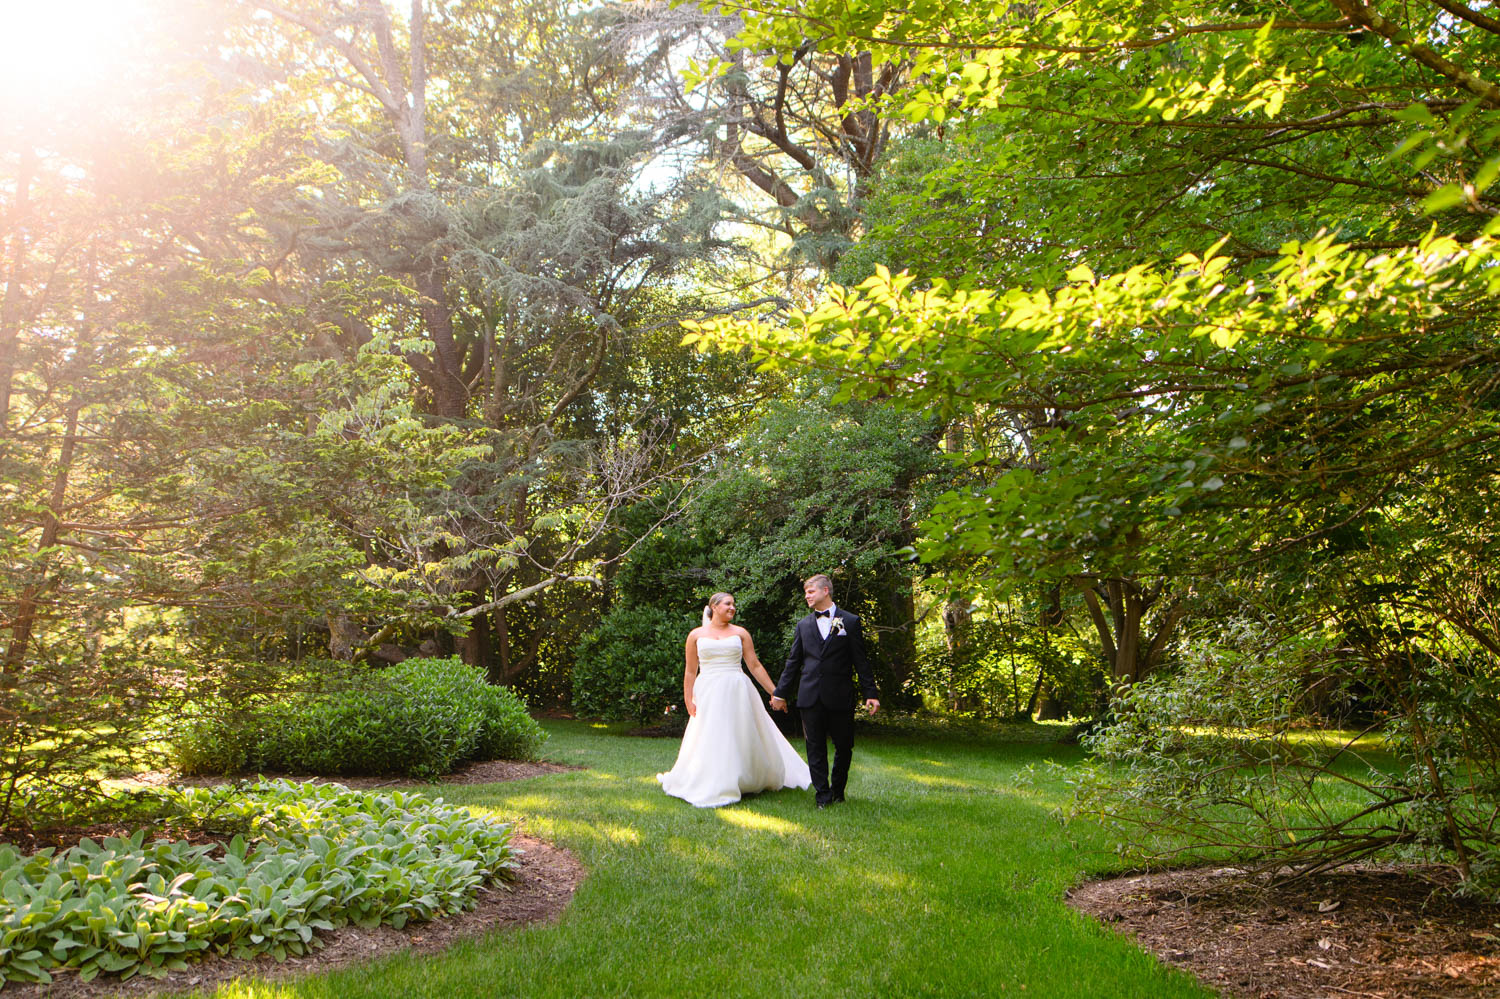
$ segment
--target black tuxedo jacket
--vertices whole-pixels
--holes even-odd
[[[849,611],[836,606],[835,617],[844,621],[844,635],[830,633],[826,643],[820,634],[815,616],[810,614],[798,621],[794,631],[794,640],[774,694],[789,701],[794,695],[799,707],[805,708],[820,704],[833,709],[852,709],[854,705],[854,674],[856,670],[864,699],[878,698],[866,655],[860,619]]]

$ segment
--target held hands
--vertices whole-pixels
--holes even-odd
[[[770,708],[775,711],[789,712],[788,702],[784,699],[773,694],[770,698]],[[863,703],[872,717],[878,712],[880,704],[877,699],[872,698],[867,700]]]

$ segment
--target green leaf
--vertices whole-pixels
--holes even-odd
[[[1427,214],[1434,214],[1456,206],[1467,201],[1464,189],[1456,183],[1448,183],[1427,195],[1422,201],[1422,211]]]

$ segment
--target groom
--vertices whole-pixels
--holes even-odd
[[[833,605],[831,578],[821,574],[807,578],[802,589],[811,613],[797,622],[791,651],[769,704],[773,710],[787,711],[787,699],[795,692],[806,738],[807,759],[819,809],[843,801],[852,752],[854,729],[854,702],[853,671],[857,669],[865,703],[872,715],[880,708],[864,646],[859,617]],[[834,747],[834,763],[830,781],[826,742],[831,737]]]

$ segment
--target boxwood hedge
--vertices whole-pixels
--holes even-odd
[[[313,689],[282,693],[251,706],[221,706],[184,725],[174,737],[174,756],[180,772],[191,774],[259,771],[336,775],[360,774],[435,777],[473,759],[536,759],[546,735],[511,689],[489,685],[481,671],[456,659],[418,658],[385,669],[326,678]]]

